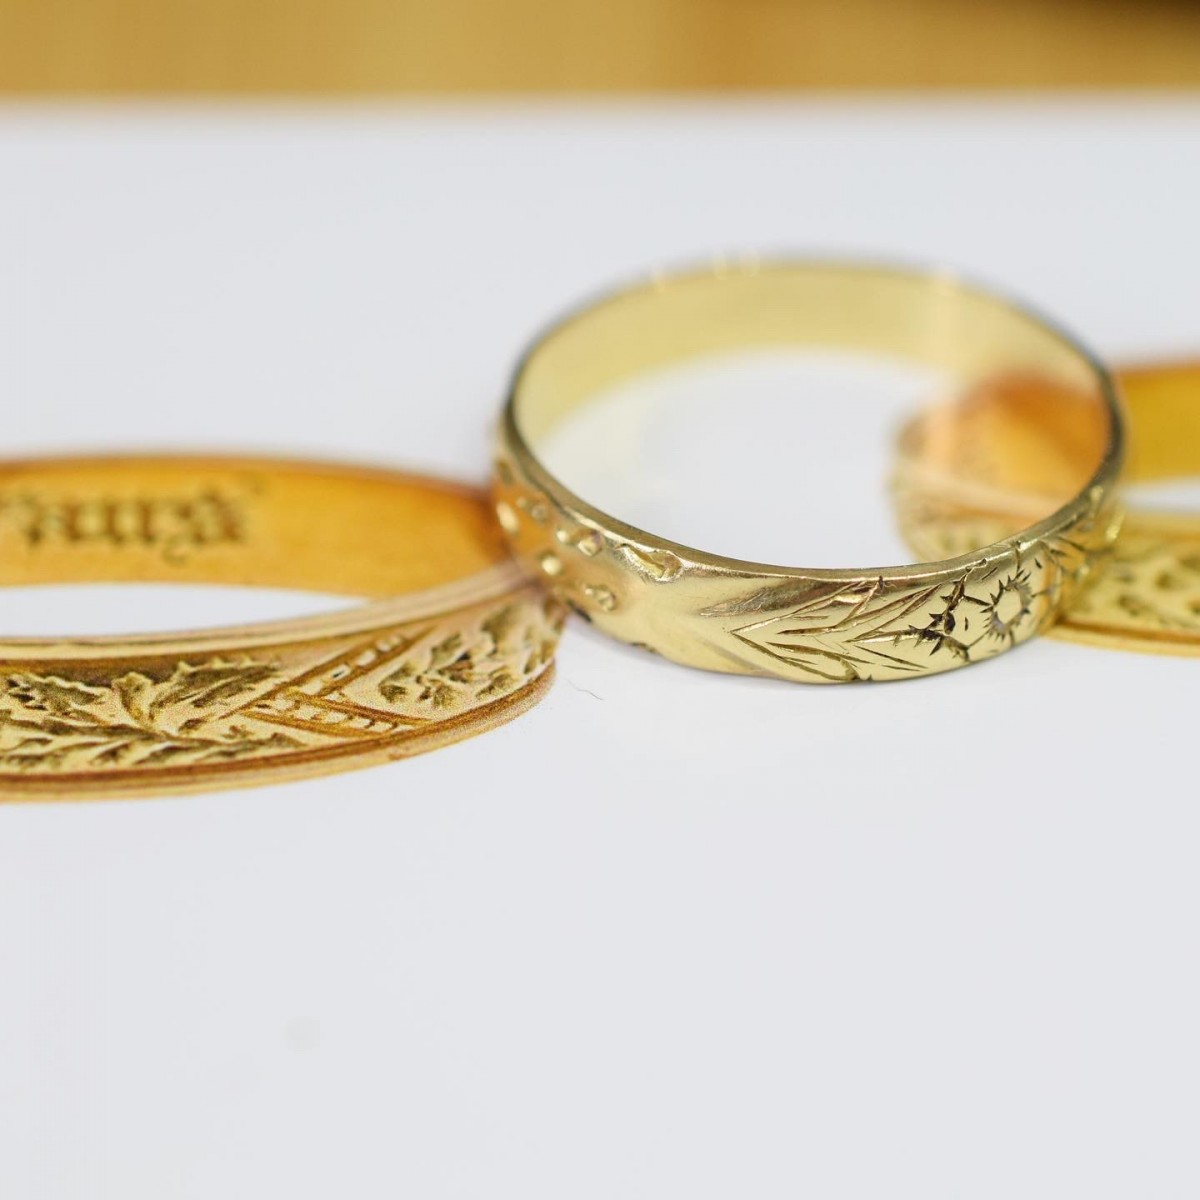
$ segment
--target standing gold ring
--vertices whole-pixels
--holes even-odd
[[[195,458],[161,456],[0,462],[0,583],[8,585],[103,581],[241,584],[376,598],[366,603],[318,616],[186,633],[0,640],[0,798],[66,798],[172,792],[286,779],[399,758],[456,741],[508,720],[533,704],[547,688],[563,610],[511,563],[482,495],[441,481],[366,468],[254,458]]]
[[[1073,339],[1003,298],[940,275],[819,263],[780,263],[681,274],[613,296],[557,325],[531,349],[517,370],[502,418],[494,493],[498,517],[523,565],[572,607],[608,634],[688,665],[727,672],[818,682],[910,678],[989,658],[1045,629],[1078,589],[1117,531],[1113,494],[1122,459],[1122,422],[1112,382],[1103,367]],[[538,448],[560,420],[603,389],[646,372],[717,352],[781,346],[865,350],[948,372],[957,391],[968,392],[992,376],[1015,371],[1038,379],[1054,394],[1087,401],[1100,413],[1105,432],[1094,463],[1075,493],[1046,516],[993,542],[965,545],[951,558],[909,566],[840,570],[781,567],[728,558],[668,540],[607,514],[573,493],[539,461]]]

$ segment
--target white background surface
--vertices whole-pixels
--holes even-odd
[[[954,676],[880,687],[808,688],[703,675],[640,656],[571,626],[547,703],[501,731],[408,763],[309,783],[177,800],[0,809],[0,1196],[36,1200],[312,1197],[659,1199],[1196,1197],[1200,1080],[1195,661],[1103,653],[1046,640]],[[561,307],[646,267],[751,247],[948,262],[1033,299],[1114,358],[1200,349],[1200,102],[1029,103],[688,106],[558,110],[7,110],[0,115],[0,349],[6,450],[148,446],[243,447],[363,458],[482,478],[489,425],[516,349]],[[729,504],[776,513],[789,488],[741,459],[721,464]],[[129,622],[92,591],[53,610],[77,626]],[[860,519],[853,490],[834,507],[790,509],[791,523]],[[203,618],[206,600],[149,607],[139,623]]]

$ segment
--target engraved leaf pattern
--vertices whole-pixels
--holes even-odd
[[[764,659],[814,680],[844,682],[919,674],[988,657],[1034,633],[1049,617],[1065,581],[1074,582],[1085,556],[1081,547],[1065,539],[1013,550],[1001,560],[983,560],[960,580],[896,584],[883,578],[846,584],[791,580],[755,590],[702,610],[701,616],[725,619],[754,615],[756,619],[727,627],[728,634],[748,652],[740,661],[753,668]]]
[[[519,607],[512,605],[499,609],[480,623],[478,635],[467,640],[460,632],[416,649],[398,666],[378,682],[378,690],[383,699],[392,704],[410,703],[445,712],[459,709],[482,700],[497,699],[516,690],[545,667],[553,653],[558,628],[539,631],[522,621]]]
[[[889,667],[892,672],[917,673],[922,667],[897,651],[905,643],[923,643],[965,659],[967,651],[955,635],[954,597],[941,595],[942,588],[936,585],[894,594],[880,579],[864,587],[856,584],[816,589],[814,593],[778,615],[769,615],[731,630],[732,635],[747,646],[776,661],[823,680],[844,681],[871,678],[873,668]]]
[[[465,621],[457,616],[453,628],[397,626],[370,639],[344,638],[326,644],[324,658],[311,654],[285,669],[278,663],[249,657],[176,663],[168,671],[141,664],[104,679],[102,665],[73,664],[80,674],[0,666],[0,773],[61,773],[199,766],[325,747],[349,740],[418,737],[429,723],[506,697],[532,682],[551,662],[562,620],[562,606],[540,600],[510,602]]]
[[[11,672],[0,684],[0,766],[24,771],[54,769],[69,761],[76,767],[126,766],[198,763],[277,751],[295,745],[294,739],[278,731],[260,732],[243,723],[211,718],[208,712],[214,705],[253,698],[259,686],[275,677],[275,668],[269,663],[213,661],[198,667],[180,662],[168,677],[157,681],[131,670],[105,686],[31,672]]]

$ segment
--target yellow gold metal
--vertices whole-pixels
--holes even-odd
[[[376,598],[323,616],[193,632],[112,637],[8,638],[0,641],[0,798],[78,798],[187,791],[287,779],[397,759],[445,745],[503,723],[533,705],[549,685],[562,608],[516,570],[495,532],[487,502],[475,492],[437,480],[357,467],[266,459],[157,456],[0,462],[0,584],[161,581],[282,587]]]
[[[517,370],[501,423],[494,493],[498,517],[524,567],[604,632],[688,665],[726,672],[819,682],[911,678],[991,657],[1041,631],[1075,594],[1117,531],[1112,494],[1122,459],[1122,424],[1112,384],[1103,367],[1072,339],[1003,299],[939,275],[818,263],[738,264],[676,276],[614,296],[561,323],[534,346]],[[538,461],[538,446],[558,421],[606,387],[655,369],[718,352],[779,346],[812,346],[887,355],[950,372],[962,392],[1014,369],[1094,406],[1106,430],[1091,470],[1074,495],[1020,529],[919,565],[843,570],[789,568],[731,559],[666,540],[606,514],[571,492]]]
[[[1064,612],[1051,634],[1063,639],[1117,649],[1200,656],[1200,514],[1161,510],[1130,505],[1107,564]],[[1048,490],[1070,488],[1097,432],[1084,413],[1075,412],[1070,436],[1045,428],[1046,401],[1028,381],[1014,380],[978,398],[973,419],[960,412],[956,419],[988,422],[994,456],[1004,461],[1005,487],[991,492],[983,503],[978,493],[979,474],[950,470],[917,484],[911,452],[915,429],[905,432],[900,475],[908,480],[900,512],[909,540],[918,551],[952,543],[962,525],[981,520],[1012,522],[1022,510],[1043,503]],[[1127,481],[1136,484],[1200,477],[1200,362],[1123,369],[1117,374],[1129,414],[1130,448]],[[1018,480],[1011,468],[1024,436],[1058,449],[1055,455],[1045,457],[1036,472],[1029,471],[1028,458]]]

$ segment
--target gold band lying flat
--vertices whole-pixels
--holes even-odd
[[[1056,636],[1106,647],[1200,656],[1200,515],[1130,507],[1127,513],[1109,565],[1069,608],[1053,632]],[[1200,478],[1200,364],[1121,371],[1121,386],[1129,408],[1131,432],[1130,483],[1150,483],[1186,477]]]
[[[326,615],[198,632],[120,637],[11,638],[0,641],[0,798],[161,793],[279,780],[395,759],[454,742],[508,720],[536,702],[549,683],[562,609],[516,570],[496,533],[486,500],[471,491],[430,479],[337,465],[234,458],[141,457],[0,462],[0,584],[153,581],[255,585],[384,598]]]
[[[1064,639],[1118,649],[1188,655],[1200,655],[1200,515],[1130,506],[1108,563],[1072,603],[1051,632]],[[979,494],[980,479],[952,470],[916,481],[910,460],[903,459],[902,473],[911,485],[901,515],[910,541],[918,551],[953,542],[958,527],[973,521],[1018,522],[1021,513],[1044,504],[1046,495],[1070,487],[1098,434],[1093,420],[1081,411],[1057,429],[1047,429],[1045,397],[1027,381],[1015,379],[978,396],[973,409],[961,409],[957,418],[987,425],[997,457],[1005,458],[1030,437],[1051,451],[1033,472],[1027,464],[1019,481],[1007,463],[1008,486],[984,497]],[[1200,477],[1200,363],[1121,370],[1118,376],[1130,419],[1129,483],[1145,483]],[[914,427],[905,434],[902,444],[921,435]]]
[[[603,631],[688,665],[721,671],[815,682],[896,679],[942,671],[992,656],[1042,630],[1076,591],[1116,531],[1112,495],[1122,456],[1121,421],[1110,378],[1077,343],[1002,299],[945,278],[893,270],[799,263],[735,268],[682,275],[614,296],[560,324],[534,346],[517,370],[501,423],[495,492],[497,514],[524,566]],[[730,559],[663,539],[604,513],[571,492],[538,461],[537,448],[560,419],[606,387],[656,369],[715,352],[782,346],[867,350],[950,372],[958,392],[1014,369],[1094,406],[1104,421],[1105,438],[1076,495],[1028,527],[991,544],[977,544],[947,560],[911,566],[845,570],[804,570]]]

